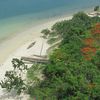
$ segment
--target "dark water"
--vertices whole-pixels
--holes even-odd
[[[60,9],[58,8],[60,7],[65,7],[67,11],[67,9],[69,9],[73,10],[74,9],[80,9],[80,7],[87,8],[92,7],[90,6],[94,6],[100,4],[100,0],[0,0],[0,18],[6,18],[14,16],[22,15],[25,14],[34,13],[34,14],[38,12],[42,12],[48,10],[52,10],[56,8]]]
[[[79,10],[91,8],[97,5],[100,5],[100,0],[0,0],[0,39],[2,39],[7,36],[13,33],[15,33],[19,31],[19,30],[29,26],[34,25],[32,24],[36,22],[34,21],[40,21],[38,20],[46,19],[56,16],[62,16],[60,15],[65,14],[76,11],[81,11]]]

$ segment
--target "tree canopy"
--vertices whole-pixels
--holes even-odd
[[[99,29],[100,31],[100,28],[97,28],[97,22],[99,25],[100,19],[99,17],[94,17],[92,18],[88,16],[84,13],[82,12],[78,12],[80,13],[75,14],[71,20],[58,22],[52,26],[52,28],[51,32],[53,32],[59,35],[63,38],[62,42],[58,49],[55,49],[52,54],[51,54],[49,59],[49,63],[45,65],[45,67],[43,71],[45,78],[44,80],[33,88],[32,95],[30,95],[37,98],[35,99],[42,100],[99,100],[100,98],[99,93],[100,95],[100,76],[99,59],[99,54],[100,46],[97,46],[97,42],[99,42],[99,40],[97,40],[96,36],[98,35],[93,33],[98,32]]]

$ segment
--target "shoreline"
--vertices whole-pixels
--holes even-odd
[[[71,13],[67,13],[69,14],[60,15],[62,16],[57,16],[50,18],[41,20],[41,21],[36,23],[36,25],[32,25],[34,26],[29,28],[30,29],[24,29],[26,30],[16,33],[15,33],[1,41],[0,42],[0,52],[1,50],[0,54],[1,52],[0,56],[1,54],[0,59],[0,64],[4,62],[9,56],[12,52],[13,52],[18,48],[29,41],[34,39],[35,38],[40,36],[41,34],[41,30],[46,29],[44,28],[49,28],[54,24],[59,21],[64,20],[70,19],[68,18],[73,16],[73,14]],[[92,11],[90,8],[86,10],[82,10],[87,13]],[[16,42],[17,40],[17,43],[13,43],[11,42]],[[18,38],[22,37],[21,38],[21,39]],[[8,45],[11,44],[10,46]],[[24,36],[26,37],[23,37]],[[7,47],[8,46],[10,47]]]
[[[46,22],[46,20],[42,23],[38,25],[34,26],[32,27],[34,28],[31,28],[23,32],[16,34],[12,35],[14,36],[9,37],[4,41],[0,43],[0,52],[1,50],[0,54],[1,52],[0,56],[1,54],[0,59],[0,64],[4,63],[7,58],[9,58],[10,54],[11,54],[15,51],[20,47],[24,45],[26,43],[35,39],[36,38],[40,37],[41,35],[41,30],[46,29],[44,28],[49,28],[54,24],[59,21],[63,20],[67,20],[73,17],[72,16],[72,15],[68,17],[68,14],[66,17],[66,15],[63,17],[61,17],[57,19],[56,18],[47,20]]]
[[[66,12],[61,15],[56,15],[57,16],[47,17],[42,19],[39,19],[39,20],[34,20],[34,24],[31,25],[31,26],[29,25],[27,29],[25,24],[25,26],[22,26],[21,30],[18,30],[12,33],[12,32],[9,34],[10,36],[4,37],[0,39],[0,44],[9,39],[14,37],[14,36],[18,35],[18,34],[23,33],[23,32],[33,28],[33,27],[35,27],[45,23],[48,23],[49,21],[54,21],[58,19],[65,18],[65,17],[73,16],[73,14],[74,14],[80,11],[75,11],[75,12]],[[15,20],[18,17],[19,18],[21,16],[21,18],[25,16],[30,16],[31,14],[30,15],[20,15],[20,16],[16,16],[16,17],[11,17],[11,18],[3,19],[5,23],[5,20],[10,20],[10,21],[17,21]],[[93,10],[92,9],[93,7],[87,9],[79,10],[88,13],[88,12],[92,12]],[[11,19],[13,19],[11,20]],[[33,15],[33,14],[32,14]],[[32,19],[33,20],[33,19]],[[32,22],[33,23],[33,22]],[[29,24],[29,23],[28,23]]]
[[[50,29],[52,25],[56,23],[57,22],[64,20],[69,20],[71,19],[73,15],[67,16],[69,15],[66,15],[56,18],[53,19],[53,18],[46,20],[42,23],[35,26],[23,32],[16,34],[10,38],[0,44],[1,47],[0,48],[2,51],[0,53],[1,53],[0,60],[1,66],[0,64],[1,71],[0,69],[1,76],[0,74],[0,79],[1,81],[4,77],[6,71],[8,70],[8,71],[12,69],[12,64],[11,62],[13,58],[19,58],[19,59],[23,56],[29,57],[35,54],[35,55],[39,55],[41,50],[42,43],[44,43],[44,47],[43,50],[42,55],[45,55],[46,54],[46,50],[50,47],[49,46],[46,41],[47,40],[45,40],[41,38],[40,39],[41,33],[41,31],[46,28]],[[36,43],[33,47],[28,50],[27,48],[32,42],[36,41]],[[4,92],[1,90],[3,90],[0,86],[0,97],[1,99],[3,95],[4,97]],[[12,100],[10,99],[12,98],[7,99],[9,98],[4,98],[1,100]],[[25,100],[25,99],[26,98],[22,99]],[[14,98],[12,99],[13,100],[14,100]]]

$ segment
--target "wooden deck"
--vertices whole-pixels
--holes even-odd
[[[40,58],[28,57],[21,57],[21,59],[28,62],[37,63],[47,63],[48,61],[48,59],[46,58]]]

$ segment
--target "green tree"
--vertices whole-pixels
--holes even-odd
[[[94,9],[94,11],[99,11],[100,9],[100,7],[99,6],[95,6]]]
[[[81,51],[81,48],[84,47],[83,39],[90,36],[89,34],[92,26],[95,23],[100,21],[98,17],[95,17],[91,18],[84,13],[82,12],[78,12],[80,13],[75,14],[71,20],[67,21],[63,21],[59,22],[54,25],[53,26],[51,31],[61,37],[63,40],[60,46],[59,46],[57,50],[56,48],[50,56],[49,59],[49,63],[45,65],[43,72],[44,76],[44,80],[43,80],[38,84],[34,86],[32,86],[30,90],[30,94],[32,97],[36,97],[39,100],[90,100],[99,100],[100,98],[99,94],[100,88],[100,84],[99,86],[100,81],[99,60],[99,53],[96,54],[94,58],[90,61],[85,60]]]
[[[12,64],[14,69],[11,71],[6,71],[4,80],[0,82],[1,87],[7,89],[7,91],[11,92],[9,91],[14,90],[19,94],[24,91],[25,91],[27,87],[26,86],[25,80],[23,80],[22,76],[24,71],[27,70],[27,66],[25,65],[23,61],[15,58],[15,59],[12,60]]]
[[[99,6],[95,6],[94,9],[94,10],[96,13],[95,12],[96,16],[99,16],[100,15],[99,11],[100,13],[100,7]]]
[[[50,32],[50,30],[49,29],[45,29],[40,32],[42,33],[44,38],[47,38],[49,36]]]

